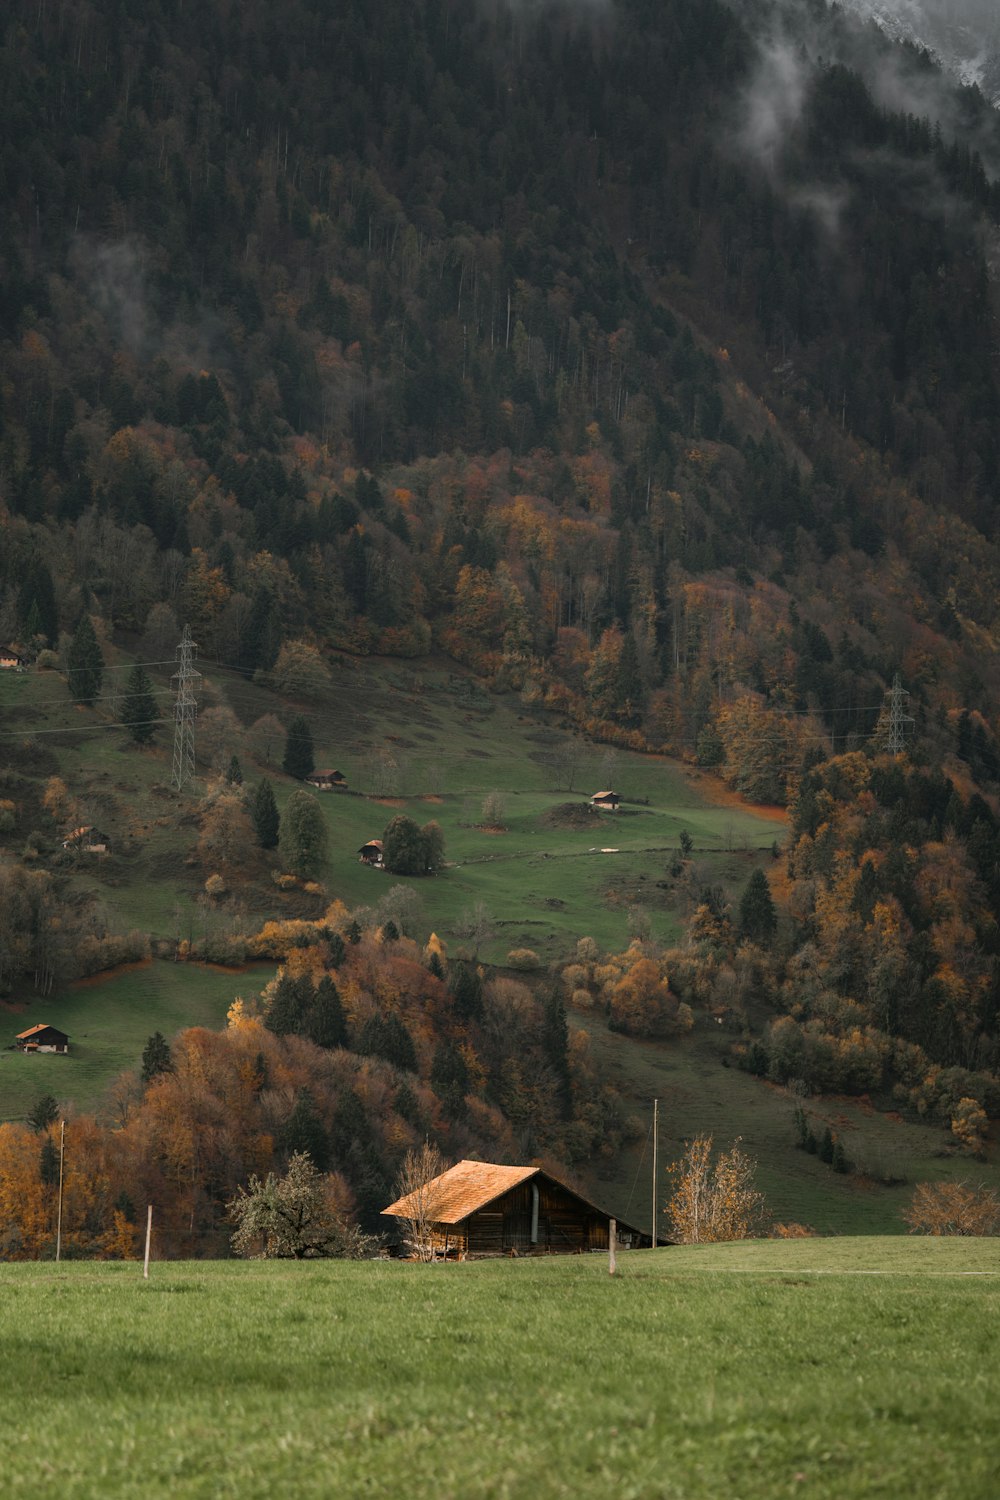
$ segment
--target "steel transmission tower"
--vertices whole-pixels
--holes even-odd
[[[909,696],[908,691],[902,688],[900,677],[896,672],[888,697],[885,731],[885,748],[888,753],[893,755],[902,753],[906,747],[910,731],[915,721],[905,711]]]
[[[174,711],[174,736],[172,785],[179,792],[188,779],[195,775],[194,728],[197,709],[195,686],[201,675],[193,666],[195,644],[192,639],[189,626],[185,625],[181,641],[177,649],[180,670],[170,679],[177,684]]]

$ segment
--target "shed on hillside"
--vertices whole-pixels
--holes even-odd
[[[72,831],[63,841],[62,846],[63,850],[80,850],[93,853],[106,853],[110,851],[111,841],[107,834],[92,826],[83,826]]]
[[[402,1197],[381,1213],[408,1222],[419,1219],[427,1224],[435,1254],[481,1256],[574,1253],[608,1249],[610,1215],[538,1167],[518,1167],[463,1160],[430,1182],[423,1191]],[[621,1248],[649,1247],[652,1237],[619,1220],[616,1235]]]
[[[382,868],[383,862],[383,844],[381,839],[372,839],[362,845],[358,851],[360,862],[364,863],[376,868]]]
[[[321,791],[341,790],[346,789],[348,784],[345,776],[341,771],[334,769],[316,770],[305,779],[307,784]]]
[[[27,666],[27,658],[12,646],[4,644],[0,646],[0,670],[24,671]]]
[[[41,1022],[19,1034],[15,1040],[15,1045],[21,1050],[27,1052],[39,1052],[64,1053],[68,1052],[69,1037],[56,1028]]]
[[[618,809],[621,799],[617,793],[611,790],[603,790],[593,794],[590,800],[590,805],[596,809],[614,812]]]

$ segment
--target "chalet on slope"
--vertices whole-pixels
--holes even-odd
[[[341,771],[334,769],[315,770],[305,779],[307,784],[321,791],[345,790],[348,784],[345,776]]]
[[[65,850],[80,850],[91,853],[109,853],[111,845],[111,839],[107,834],[92,826],[83,826],[72,831],[63,842],[61,847]]]
[[[590,800],[590,805],[596,809],[613,812],[617,811],[621,800],[620,796],[612,790],[603,790],[593,794]]]
[[[407,1222],[418,1218],[426,1222],[435,1254],[461,1256],[567,1254],[608,1249],[610,1216],[541,1168],[506,1166],[464,1159],[430,1182],[424,1190],[400,1198],[381,1213]],[[649,1247],[652,1237],[619,1220],[616,1239],[623,1248]]]
[[[0,646],[0,670],[24,671],[28,664],[27,658],[17,651],[14,647],[5,644]]]
[[[65,1033],[47,1024],[38,1024],[17,1035],[15,1045],[24,1052],[67,1053],[69,1046],[69,1038]]]
[[[372,839],[362,845],[358,851],[360,862],[375,868],[383,868],[383,843],[381,839]]]

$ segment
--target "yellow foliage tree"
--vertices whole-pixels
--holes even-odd
[[[766,1210],[765,1201],[754,1185],[756,1163],[740,1149],[739,1138],[712,1163],[713,1137],[702,1134],[693,1140],[684,1156],[668,1169],[674,1181],[674,1192],[664,1211],[669,1227],[670,1238],[679,1243],[708,1243],[752,1238],[762,1227]]]

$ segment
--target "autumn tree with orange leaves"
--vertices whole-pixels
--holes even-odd
[[[764,1196],[754,1187],[756,1162],[741,1150],[739,1137],[728,1150],[712,1160],[713,1137],[701,1134],[691,1142],[684,1156],[668,1169],[674,1182],[674,1191],[664,1211],[669,1227],[670,1239],[680,1243],[709,1243],[753,1238],[762,1230],[766,1211]]]

